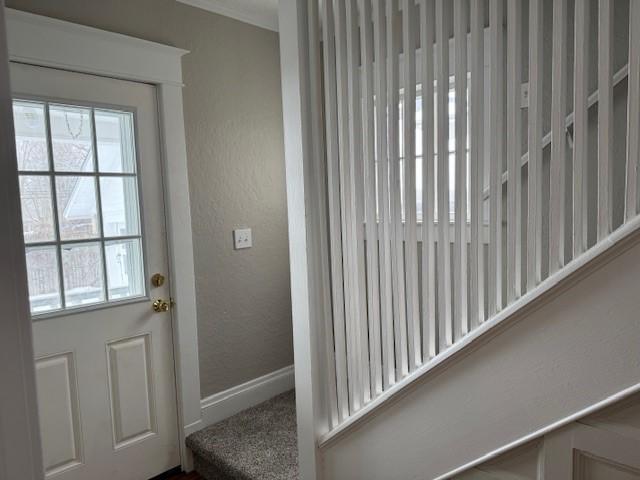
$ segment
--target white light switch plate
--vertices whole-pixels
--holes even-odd
[[[237,229],[233,231],[234,242],[234,246],[235,250],[248,248],[252,247],[252,232],[250,228],[243,229]]]

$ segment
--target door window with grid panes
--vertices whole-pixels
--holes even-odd
[[[27,100],[14,100],[13,107],[23,224],[31,312],[35,315],[121,301],[145,296],[142,228],[136,162],[133,113],[119,110]]]

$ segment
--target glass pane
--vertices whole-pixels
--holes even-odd
[[[48,152],[45,122],[44,104],[17,101],[13,103],[13,113],[15,132],[17,160],[19,170],[37,171],[45,171],[49,169]]]
[[[404,93],[401,88],[400,96],[400,100],[398,110],[398,145],[400,157],[403,158],[405,154],[404,151]]]
[[[79,107],[50,105],[50,120],[54,165],[55,171],[64,171],[85,172],[94,170],[91,123],[91,110]]]
[[[61,302],[57,254],[56,247],[32,247],[26,249],[26,259],[30,305],[32,314],[42,313],[61,308]]]
[[[417,201],[416,211],[417,221],[422,223],[423,219],[423,186],[422,188],[423,180],[422,176],[423,162],[422,157],[416,157],[416,203]]]
[[[97,212],[96,191],[96,180],[92,177],[60,176],[55,178],[56,183],[57,205],[61,240],[69,240],[95,238],[99,236],[99,225]]]
[[[107,111],[95,110],[95,119],[99,170],[102,172],[131,173],[135,173],[135,155],[133,129],[133,114],[126,112]]]
[[[416,149],[416,156],[422,156],[423,152],[422,150],[423,146],[422,137],[422,129],[423,131],[422,122],[422,97],[418,96],[416,99],[416,129],[415,133]]]
[[[456,145],[455,144],[455,94],[455,89],[450,89],[448,96],[448,109],[449,127],[449,131],[448,146],[449,152],[455,152]]]
[[[451,153],[453,154],[449,154],[449,221],[454,223],[455,219],[455,181],[456,177],[455,168],[455,153]]]
[[[102,256],[100,244],[96,243],[88,244],[62,245],[62,258],[65,300],[68,307],[97,303],[105,301]]]
[[[103,220],[104,236],[110,237],[134,235],[138,235],[140,231],[140,225],[136,177],[101,177],[100,181],[102,212]]]
[[[131,240],[113,241],[105,243],[105,252],[107,269],[108,289],[108,295],[110,300],[127,298],[140,296],[144,295],[143,278],[144,278],[142,256],[141,239],[129,239]]]
[[[26,243],[50,241],[55,240],[55,229],[54,224],[50,177],[48,176],[28,176],[20,175],[20,186],[21,204],[24,238]]]

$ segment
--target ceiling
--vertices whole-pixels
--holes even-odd
[[[258,26],[269,30],[278,31],[278,0],[177,0],[177,1],[218,14],[233,18],[240,21]]]

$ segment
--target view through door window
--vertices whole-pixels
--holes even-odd
[[[14,100],[13,107],[23,226],[31,312],[39,314],[145,296],[143,257],[143,247],[134,136],[134,118],[132,112],[27,100]]]

